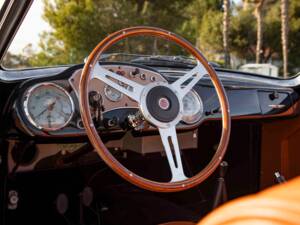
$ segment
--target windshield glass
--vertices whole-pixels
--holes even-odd
[[[234,69],[271,76],[291,76],[299,71],[300,48],[300,0],[290,0],[286,11],[280,0],[256,1],[228,0],[210,0],[206,1],[198,0],[93,0],[47,0],[39,1],[35,0],[5,56],[2,65],[6,68],[22,68],[51,66],[82,63],[94,47],[109,34],[117,30],[127,27],[141,25],[155,26],[169,30],[183,36],[201,50],[211,64],[225,68]],[[164,40],[151,38],[140,37],[125,40],[108,50],[102,59],[106,61],[110,60],[143,62],[147,61],[153,63],[171,61],[182,64],[190,64],[192,60],[186,60],[190,55],[178,47]]]

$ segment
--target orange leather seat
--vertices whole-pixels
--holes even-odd
[[[300,225],[300,176],[284,184],[275,186],[259,193],[234,200],[214,210],[198,223],[198,225]],[[179,221],[175,222],[167,223],[163,225],[191,225],[194,223],[188,222]]]
[[[197,225],[195,223],[186,221],[173,221],[175,222],[171,222],[160,224],[158,225]]]
[[[199,222],[198,225],[272,225],[300,225],[300,177],[281,185],[277,185],[262,192],[235,200],[228,203],[211,212],[211,213]]]

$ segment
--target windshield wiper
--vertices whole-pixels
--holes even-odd
[[[196,61],[195,59],[180,55],[173,56],[159,55],[147,55],[139,54],[119,53],[107,53],[109,54],[105,54],[101,55],[100,61],[111,62],[128,62],[146,65],[146,66],[177,67],[183,68],[186,67],[187,69],[192,68],[196,66]],[[215,63],[209,62],[210,65],[216,68],[217,68],[221,67],[219,65]]]
[[[159,55],[153,56],[141,56],[130,61],[134,63],[139,63],[144,64],[150,66],[165,66],[184,67],[192,68],[196,65],[196,61],[194,59],[183,56],[165,56]]]

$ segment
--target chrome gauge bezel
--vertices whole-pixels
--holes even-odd
[[[49,132],[54,131],[60,130],[67,126],[69,124],[73,117],[75,112],[75,105],[73,99],[68,91],[62,87],[54,83],[50,82],[44,82],[42,83],[41,83],[34,85],[28,89],[27,90],[23,96],[24,101],[23,103],[23,107],[26,118],[34,127],[40,130]],[[28,105],[30,97],[31,97],[35,90],[41,87],[49,87],[58,89],[64,93],[70,102],[71,106],[71,113],[69,117],[66,121],[66,122],[54,128],[50,128],[41,126],[37,124],[30,114]]]
[[[183,108],[183,113],[182,120],[184,123],[189,124],[189,125],[194,124],[199,121],[200,121],[201,117],[202,118],[204,111],[203,103],[199,95],[195,90],[192,90],[187,94],[192,93],[193,95],[197,100],[200,105],[200,109],[196,114],[189,116],[184,115],[184,110]],[[182,101],[183,103],[183,100]]]
[[[109,100],[113,102],[117,102],[121,101],[124,96],[123,93],[122,93],[115,89],[117,91],[120,93],[120,98],[116,100],[112,98],[111,97],[108,93],[107,89],[109,88],[113,88],[108,85],[105,85],[104,90],[105,97]]]

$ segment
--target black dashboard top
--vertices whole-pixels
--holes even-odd
[[[76,65],[69,67],[49,68],[23,71],[19,73],[15,71],[6,71],[6,76],[11,78],[5,82],[17,82],[9,76],[23,76],[24,79],[18,80],[19,84],[16,87],[11,102],[16,128],[19,132],[35,137],[67,137],[86,136],[80,120],[79,105],[76,91],[69,81],[70,77],[82,69],[83,65]],[[279,85],[278,79],[263,77],[217,69],[217,72],[226,90],[229,101],[231,115],[233,119],[258,119],[290,116],[294,115],[293,105],[299,98],[298,93],[292,88],[287,86],[287,80],[284,85]],[[44,82],[51,82],[65,89],[70,95],[75,106],[74,113],[68,124],[61,129],[50,132],[36,128],[29,121],[24,110],[24,93],[32,86]],[[185,129],[193,129],[205,121],[210,120],[219,120],[221,115],[219,109],[219,103],[216,93],[208,76],[204,76],[194,88],[196,92],[200,97],[203,103],[203,116],[200,121],[194,124],[190,124],[180,123],[180,128]],[[113,110],[105,111],[103,114],[104,121],[117,120],[113,126],[103,125],[101,132],[123,132],[127,129],[124,124],[129,114],[134,114],[138,110],[136,106],[130,106],[121,108],[117,107]],[[106,65],[113,66],[129,66],[133,68],[145,69],[151,73],[156,73],[161,74],[162,78],[172,82],[190,69],[184,68],[159,67],[153,68],[138,64],[118,63],[103,63]],[[3,80],[3,70],[0,75]],[[145,80],[153,79],[149,76]]]

